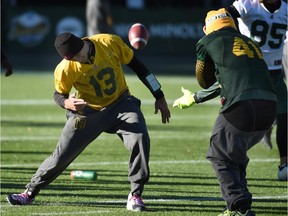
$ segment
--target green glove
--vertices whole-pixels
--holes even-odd
[[[173,107],[179,107],[181,109],[185,109],[195,104],[194,95],[195,95],[193,92],[193,94],[188,90],[187,90],[182,87],[181,90],[182,91],[184,95],[181,97],[175,100],[173,104]]]

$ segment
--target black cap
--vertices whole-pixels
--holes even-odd
[[[80,52],[84,45],[84,44],[83,40],[82,40],[73,34],[71,33],[66,33],[63,33],[56,37],[54,45],[57,51],[61,57],[67,59],[67,60],[71,60],[76,54]]]

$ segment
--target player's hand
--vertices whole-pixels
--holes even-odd
[[[76,97],[76,93],[74,93],[70,95],[69,98],[65,100],[65,108],[73,111],[78,111],[83,110],[83,108],[87,105],[87,101],[86,103],[83,99],[77,99]]]
[[[183,96],[175,100],[173,104],[173,107],[179,107],[181,109],[185,109],[189,107],[190,107],[195,104],[194,95],[195,94],[193,94],[188,90],[187,90],[182,87],[181,90],[183,92]]]
[[[7,77],[11,75],[12,75],[13,71],[13,70],[12,66],[10,62],[6,60],[5,59],[2,63],[2,67],[6,69],[5,76]]]
[[[157,114],[158,112],[158,110],[160,110],[162,119],[162,123],[164,124],[169,123],[169,120],[171,116],[170,114],[170,110],[169,109],[165,98],[163,97],[161,98],[157,100],[156,99],[155,106],[155,110],[154,114]]]

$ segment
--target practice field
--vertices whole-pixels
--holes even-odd
[[[52,216],[65,215],[69,216],[78,215],[88,216],[93,215],[135,215],[135,212],[128,212],[125,207],[126,201],[129,191],[129,183],[127,179],[127,164],[129,153],[116,135],[103,134],[95,141],[52,183],[41,192],[31,206],[10,206],[5,199],[7,194],[23,192],[31,177],[41,162],[53,151],[65,121],[65,111],[57,106],[53,100],[54,85],[52,73],[21,73],[16,71],[11,77],[1,77],[1,216]],[[188,215],[198,216],[218,215],[226,205],[221,196],[219,186],[211,166],[205,159],[213,124],[218,112],[219,107],[218,98],[204,104],[197,105],[185,110],[180,110],[172,107],[173,101],[182,95],[181,86],[194,91],[200,88],[193,77],[185,76],[158,76],[170,107],[172,117],[170,124],[162,125],[160,118],[160,113],[154,115],[154,101],[153,97],[136,76],[128,75],[127,79],[131,92],[136,96],[142,99],[142,109],[145,115],[151,139],[151,178],[145,189],[143,196],[148,211],[142,215],[173,215],[177,216]],[[248,186],[253,195],[253,209],[257,215],[270,216],[287,215],[287,182],[281,182],[277,180],[278,152],[275,142],[275,128],[272,135],[273,143],[273,150],[268,150],[261,142],[249,151],[250,162],[247,172]],[[71,171],[76,169],[85,170],[96,170],[98,177],[96,181],[70,180],[69,176]]]

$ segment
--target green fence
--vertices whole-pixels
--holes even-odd
[[[56,63],[60,60],[53,46],[54,40],[57,34],[65,31],[69,31],[79,36],[86,36],[85,7],[66,6],[29,7],[22,6],[5,9],[1,34],[2,38],[2,47],[8,55],[13,61],[15,68],[42,69],[54,69]],[[163,8],[139,10],[133,10],[122,7],[113,7],[113,13],[114,27],[117,34],[119,35],[128,43],[127,34],[131,25],[137,22],[144,24],[149,29],[150,37],[147,46],[142,50],[135,52],[149,61],[155,62],[159,64],[164,60],[163,64],[172,63],[167,61],[168,57],[174,59],[174,63],[180,62],[187,58],[192,60],[195,56],[195,44],[203,35],[202,28],[206,11],[198,8]]]

